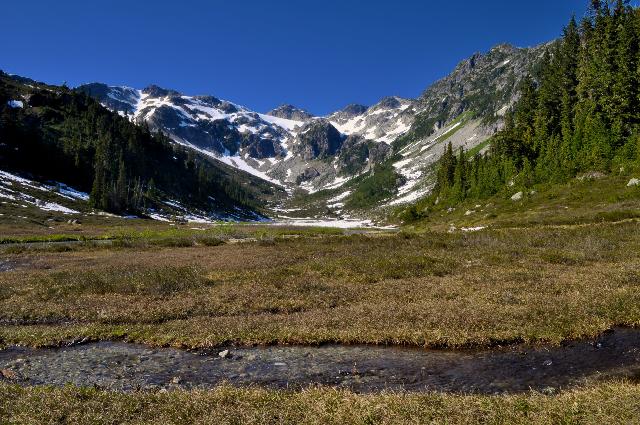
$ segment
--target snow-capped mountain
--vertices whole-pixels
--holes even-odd
[[[391,143],[398,137],[408,131],[415,117],[414,101],[397,97],[387,97],[371,107],[367,108],[360,105],[350,105],[345,108],[330,115],[328,119],[339,131],[351,135],[355,134],[373,141]]]
[[[107,107],[168,135],[178,143],[192,147],[232,166],[291,189],[300,188],[313,192],[323,189],[337,189],[357,177],[372,171],[376,165],[391,160],[399,176],[399,186],[394,196],[386,200],[386,205],[412,201],[430,190],[429,166],[437,160],[448,142],[470,149],[482,144],[502,125],[502,116],[517,98],[519,82],[541,58],[547,46],[523,49],[501,44],[484,54],[476,54],[459,64],[452,74],[435,83],[416,99],[387,97],[371,107],[352,104],[323,118],[291,105],[283,105],[267,113],[259,113],[237,104],[211,96],[192,96],[153,85],[141,90],[94,83],[79,87]]]
[[[397,126],[389,126],[391,133],[385,131],[387,122],[410,106],[410,102],[396,98],[388,98],[371,108],[362,110],[360,115],[345,122],[338,112],[326,118],[316,117],[305,111],[290,105],[284,105],[266,114],[257,113],[237,104],[210,96],[191,96],[152,85],[142,90],[93,83],[79,87],[84,91],[100,100],[106,107],[128,116],[137,123],[145,123],[153,129],[166,133],[178,143],[190,146],[215,157],[225,163],[273,182],[287,185],[302,185],[309,190],[315,190],[335,181],[339,174],[345,171],[340,162],[353,165],[359,160],[360,164],[349,169],[365,170],[370,158],[354,158],[349,152],[350,147],[359,149],[370,141],[382,142],[399,132]],[[390,146],[386,146],[376,151],[388,152]],[[375,154],[375,160],[385,159]],[[406,131],[406,125],[400,131]]]

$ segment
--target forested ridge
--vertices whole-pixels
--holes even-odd
[[[108,110],[86,94],[63,87],[46,86],[27,79],[0,74],[0,169],[31,174],[41,178],[63,182],[79,189],[90,193],[90,202],[96,208],[117,213],[140,213],[163,199],[171,199],[206,210],[231,210],[235,207],[253,208],[258,204],[253,191],[247,188],[247,182],[237,177],[237,173],[226,170],[208,158],[177,145],[162,133],[153,133],[144,125],[136,125],[128,119]],[[11,103],[17,100],[23,103],[23,108]]]
[[[491,139],[490,147],[485,154],[477,154],[470,158],[464,150],[454,151],[449,145],[439,163],[436,185],[428,202],[443,206],[454,205],[468,198],[485,198],[501,192],[509,193],[530,188],[535,184],[560,183],[585,172],[630,173],[640,168],[640,67],[640,9],[631,7],[626,0],[606,1],[592,0],[587,14],[580,22],[573,18],[564,29],[563,36],[545,55],[542,65],[522,82],[520,99],[505,118],[505,127]]]

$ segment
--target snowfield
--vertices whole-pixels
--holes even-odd
[[[12,108],[24,108],[24,104],[23,101],[19,100],[11,100],[7,102],[8,106]]]
[[[302,218],[281,217],[271,222],[272,225],[281,226],[292,226],[315,227],[340,228],[343,229],[371,228],[386,229],[393,229],[393,226],[381,227],[376,226],[371,220],[345,219],[338,219],[334,220],[330,219]]]

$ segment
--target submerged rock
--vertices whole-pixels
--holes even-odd
[[[0,369],[0,375],[5,378],[9,380],[16,380],[17,378],[17,374],[13,371],[9,369]]]

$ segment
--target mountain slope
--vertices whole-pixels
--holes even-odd
[[[523,49],[505,45],[497,46],[485,54],[477,54],[459,64],[452,74],[435,83],[418,98],[408,104],[400,99],[384,100],[381,105],[368,108],[352,105],[332,115],[338,129],[352,129],[357,125],[357,133],[373,135],[378,128],[394,129],[403,128],[399,137],[391,136],[391,149],[375,163],[380,167],[369,167],[366,173],[344,183],[340,189],[326,191],[325,199],[315,196],[316,204],[326,201],[328,211],[341,215],[346,210],[355,208],[365,213],[398,205],[411,203],[429,194],[435,183],[434,166],[450,142],[454,148],[463,147],[474,152],[486,150],[489,138],[504,126],[505,113],[514,105],[520,95],[519,88],[524,78],[538,69],[546,52],[553,47],[553,42],[536,47]],[[392,113],[380,111],[382,105],[396,109]],[[378,114],[386,117],[379,122],[375,119]],[[308,208],[308,203],[300,202]]]
[[[625,2],[617,2],[612,9],[608,2],[592,2],[591,12],[579,24],[573,18],[564,31],[563,38],[553,45],[534,77],[523,80],[520,99],[505,119],[507,125],[492,138],[488,152],[483,155],[471,155],[467,152],[448,149],[439,162],[435,188],[431,196],[411,208],[408,215],[415,219],[435,214],[444,209],[449,211],[461,205],[482,204],[489,198],[491,203],[524,204],[540,203],[540,195],[553,187],[560,191],[575,186],[612,186],[595,197],[581,193],[581,197],[593,204],[593,209],[602,211],[621,200],[630,201],[614,217],[638,217],[637,206],[640,165],[640,109],[638,65],[640,61],[639,9],[628,6]]]
[[[96,97],[102,104],[135,122],[146,123],[152,131],[161,131],[179,144],[191,147],[221,162],[259,177],[301,195],[318,192],[327,193],[327,197],[315,196],[321,210],[332,210],[328,203],[340,188],[352,191],[363,181],[370,181],[377,165],[394,175],[396,184],[366,208],[405,203],[426,195],[433,185],[432,167],[448,142],[471,149],[485,144],[487,139],[503,126],[505,113],[518,97],[518,87],[523,78],[537,66],[549,45],[523,49],[501,44],[485,54],[476,54],[459,64],[452,74],[435,83],[415,99],[388,97],[370,107],[352,104],[325,117],[317,117],[293,105],[283,105],[263,115],[245,107],[211,96],[192,96],[154,86],[139,90],[123,87],[112,87],[97,83],[85,85],[78,89]]]
[[[178,210],[185,214],[197,210],[203,217],[220,218],[259,218],[254,210],[264,196],[275,193],[272,188],[257,179],[250,184],[244,175],[210,160],[206,157],[178,147],[163,135],[150,133],[148,129],[140,127],[102,107],[90,97],[63,87],[50,86],[26,79],[0,74],[0,169],[14,173],[31,176],[40,181],[64,182],[83,192],[91,194],[90,205],[103,210],[124,214],[145,214],[165,210],[172,214]]]

